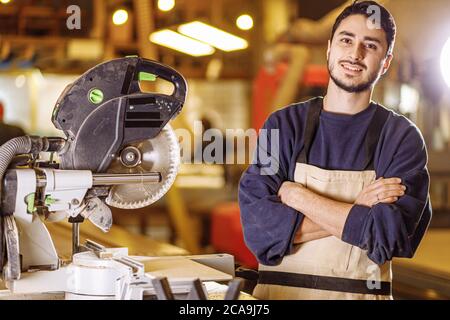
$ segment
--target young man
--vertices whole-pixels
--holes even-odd
[[[380,77],[387,71],[392,60],[396,27],[393,18],[385,8],[372,1],[365,1],[348,6],[336,20],[328,45],[327,55],[330,80],[326,96],[295,104],[273,113],[265,123],[266,135],[260,134],[258,145],[259,156],[263,150],[279,168],[272,173],[260,158],[246,170],[240,181],[239,196],[242,221],[246,243],[259,260],[259,280],[254,292],[256,298],[269,299],[392,299],[391,283],[392,279],[391,261],[394,256],[412,258],[430,222],[429,179],[425,144],[419,129],[406,118],[371,101],[374,86]]]

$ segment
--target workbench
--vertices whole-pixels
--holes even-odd
[[[186,250],[173,245],[156,241],[148,237],[141,235],[132,233],[117,225],[113,225],[109,232],[105,233],[87,221],[80,225],[80,241],[81,245],[87,238],[110,248],[119,247],[128,247],[130,255],[151,256],[176,256],[190,254]],[[70,259],[72,251],[71,240],[72,242],[72,225],[67,222],[59,222],[55,223],[47,223],[46,225],[51,235],[58,253],[61,259]]]
[[[133,234],[118,226],[114,225],[108,233],[104,233],[90,223],[86,222],[80,225],[80,242],[89,239],[111,248],[118,247],[128,247],[129,255],[148,256],[141,261],[145,266],[145,270],[155,276],[169,277],[173,279],[178,278],[182,279],[187,278],[194,278],[198,276],[204,279],[208,294],[208,299],[223,299],[227,288],[227,285],[222,285],[214,281],[223,277],[222,281],[227,281],[231,280],[230,275],[214,269],[205,266],[190,259],[196,256],[189,256],[187,251],[172,245],[156,241],[144,236]],[[47,227],[53,239],[58,254],[62,260],[69,260],[72,252],[71,238],[72,234],[71,231],[72,225],[65,222],[59,222],[57,223],[48,223]],[[64,293],[40,293],[29,295],[17,294],[11,295],[5,287],[0,284],[0,300],[7,299],[34,299],[57,300],[64,299]],[[254,299],[245,293],[241,293],[240,299]],[[202,259],[209,259],[206,254]],[[234,270],[226,270],[229,272],[234,272]]]
[[[108,233],[104,233],[99,229],[87,221],[80,225],[80,242],[83,243],[87,238],[108,247],[112,248],[117,247],[128,247],[130,255],[155,256],[180,256],[190,254],[186,250],[169,244],[159,242],[145,236],[134,234],[119,226],[113,225]],[[47,223],[46,225],[52,237],[56,249],[61,260],[67,261],[71,259],[72,251],[72,225],[67,222],[57,222],[55,223]],[[5,289],[3,282],[0,280],[0,290]]]
[[[450,299],[450,229],[429,229],[426,233],[415,255],[412,259],[394,259],[393,268],[393,287],[395,299]]]

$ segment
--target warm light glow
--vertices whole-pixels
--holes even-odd
[[[117,25],[121,25],[125,24],[128,20],[128,13],[127,11],[123,9],[118,9],[120,10],[115,11],[112,18],[114,24]]]
[[[167,12],[173,9],[175,5],[175,0],[158,0],[158,6],[159,10]]]
[[[417,113],[418,105],[419,105],[420,95],[418,91],[413,87],[406,84],[401,85],[400,96],[400,103],[399,108],[401,113],[406,114],[413,114]]]
[[[250,30],[253,26],[253,20],[251,16],[246,14],[239,16],[236,21],[236,24],[239,29],[244,30]]]
[[[183,34],[190,37],[209,44],[219,49],[227,52],[232,51],[244,49],[248,47],[247,41],[241,38],[206,24],[198,21],[195,21],[190,23],[184,24],[179,26],[178,31]]]
[[[15,84],[17,88],[21,88],[25,85],[26,81],[26,79],[25,75],[21,74],[22,75],[17,76],[15,82]]]
[[[441,71],[445,81],[450,88],[450,38],[449,38],[444,46],[442,50],[440,62],[441,66]]]
[[[215,49],[207,44],[201,42],[182,35],[170,30],[167,29],[155,32],[150,35],[150,41],[157,44],[194,56],[201,56],[210,55],[214,53]]]
[[[10,0],[0,0],[0,1],[2,4],[6,4],[10,2]]]

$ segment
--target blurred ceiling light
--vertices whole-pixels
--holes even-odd
[[[251,16],[247,14],[246,14],[239,16],[236,20],[236,24],[239,29],[244,30],[250,30],[253,26],[253,20]]]
[[[116,10],[113,15],[112,18],[114,25],[121,25],[125,24],[128,20],[128,13],[127,11],[123,9],[118,9],[120,10]]]
[[[175,4],[175,0],[158,0],[158,6],[159,10],[166,12],[172,10],[174,8]]]
[[[204,56],[213,54],[215,51],[215,49],[209,45],[191,38],[184,36],[173,31],[168,29],[163,29],[165,30],[158,31],[151,34],[149,38],[151,42],[185,53],[194,56]]]
[[[0,0],[0,1],[2,4],[6,4],[10,2],[10,0]]]
[[[248,42],[241,38],[199,21],[195,21],[193,22],[181,25],[178,27],[178,31],[183,34],[190,37],[209,44],[219,49],[227,52],[244,49],[248,47]]]
[[[440,62],[441,66],[441,71],[445,81],[450,88],[450,38],[449,38],[444,46],[442,50]]]

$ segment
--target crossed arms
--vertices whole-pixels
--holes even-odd
[[[353,204],[336,201],[315,193],[299,184],[287,181],[283,183],[279,190],[278,195],[282,203],[304,214],[305,216],[295,236],[294,241],[295,244],[302,243],[326,237],[332,235],[341,239],[344,226]],[[387,179],[381,178],[364,188],[358,196],[354,204],[358,204],[370,208],[378,203],[393,203],[405,194],[406,187],[402,185],[400,178],[391,178]]]

